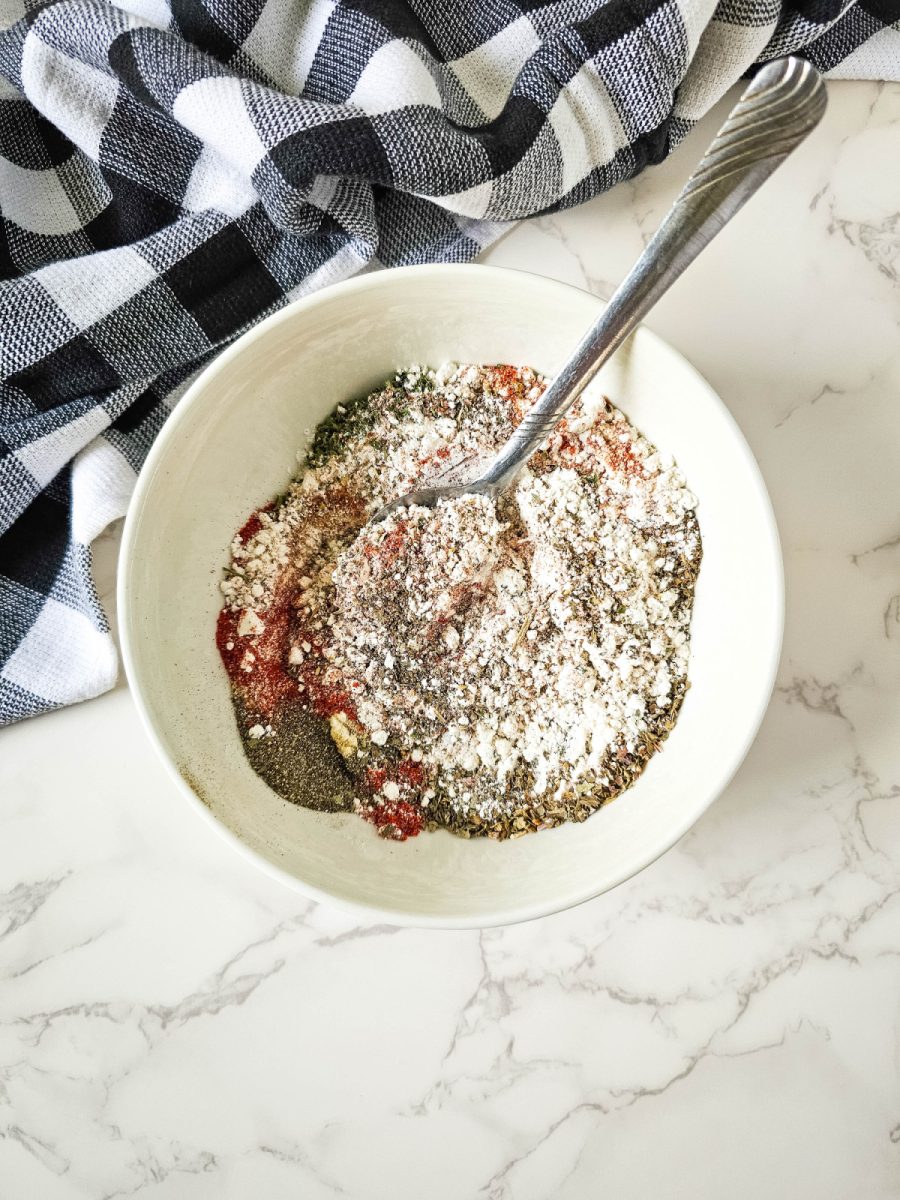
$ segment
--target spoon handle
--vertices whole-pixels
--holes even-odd
[[[792,57],[772,62],[759,71],[736,104],[648,246],[558,375],[529,411],[478,483],[486,490],[500,491],[512,480],[525,460],[537,449],[601,367],[684,270],[780,164],[819,123],[826,106],[825,88],[819,73],[807,63]]]

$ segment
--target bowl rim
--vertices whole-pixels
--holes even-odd
[[[782,652],[785,606],[783,557],[776,519],[761,470],[735,418],[711,384],[679,351],[643,325],[639,326],[641,338],[674,358],[698,386],[705,389],[721,410],[757,492],[772,557],[774,593],[772,597],[775,634],[769,647],[765,687],[761,690],[757,711],[737,752],[725,766],[701,807],[692,810],[658,848],[638,861],[627,862],[611,881],[547,902],[526,904],[514,909],[467,916],[443,916],[352,901],[308,883],[264,857],[234,833],[200,798],[172,759],[154,723],[135,661],[128,580],[140,521],[150,483],[191,408],[213,380],[241,354],[273,328],[341,295],[378,290],[386,283],[410,276],[458,277],[489,274],[510,281],[523,277],[538,281],[549,292],[581,293],[596,302],[600,299],[586,289],[532,272],[478,263],[439,263],[390,268],[354,276],[292,301],[248,329],[216,357],[193,380],[164,423],[141,468],[127,509],[118,560],[116,596],[122,658],[129,689],[142,727],[182,796],[196,813],[248,861],[285,886],[315,902],[331,906],[368,923],[382,923],[403,927],[450,929],[486,928],[516,924],[571,909],[621,885],[667,853],[694,825],[731,783],[755,740],[770,703]]]

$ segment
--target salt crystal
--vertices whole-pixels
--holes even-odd
[[[460,641],[460,636],[458,630],[452,626],[447,626],[444,630],[443,635],[443,639],[448,648],[452,650],[456,649],[459,645]]]
[[[245,608],[242,612],[238,623],[237,630],[239,636],[244,637],[261,633],[265,627],[264,623],[252,608]]]

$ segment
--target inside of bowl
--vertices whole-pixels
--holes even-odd
[[[528,275],[478,267],[426,267],[376,274],[320,294],[278,315],[214,364],[164,429],[139,486],[130,518],[123,565],[123,614],[131,679],[155,736],[180,778],[238,841],[307,889],[402,920],[468,923],[511,920],[553,910],[603,891],[646,864],[675,841],[722,788],[742,758],[768,701],[781,634],[780,559],[768,500],[747,447],[720,401],[681,357],[641,330],[603,371],[600,386],[650,440],[675,456],[698,498],[704,553],[692,624],[691,687],[675,730],[634,787],[584,823],[504,842],[460,840],[443,831],[394,844],[354,816],[317,814],[284,801],[264,784],[244,759],[214,638],[221,575],[230,539],[249,514],[285,487],[313,428],[338,402],[367,392],[401,366],[459,361],[525,363],[552,374],[601,307],[586,293]]]

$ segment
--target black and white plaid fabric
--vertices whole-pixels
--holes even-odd
[[[711,104],[754,63],[799,50],[822,70],[860,77],[900,76],[900,0],[475,0],[60,0],[0,0],[0,595],[0,724],[98,694],[116,680],[116,653],[92,580],[90,542],[124,511],[139,467],[156,433],[195,372],[240,332],[280,304],[374,264],[469,260],[509,222],[547,209],[575,205],[662,159]]]

